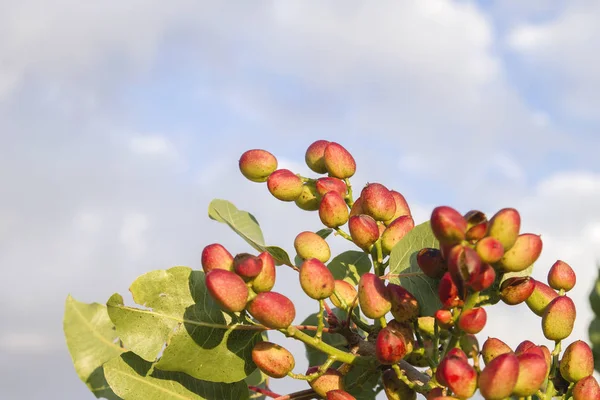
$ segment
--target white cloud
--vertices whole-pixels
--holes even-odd
[[[49,337],[39,333],[33,332],[24,332],[17,331],[6,333],[0,336],[0,348],[8,353],[25,354],[32,354],[45,353],[54,350],[57,346],[55,342]]]
[[[597,39],[600,35],[600,28],[597,23],[600,13],[599,2],[588,0],[581,0],[567,3],[566,10],[552,18],[547,18],[540,22],[522,22],[514,27],[507,37],[507,43],[529,64],[532,80],[548,84],[548,80],[557,80],[559,84],[550,86],[553,96],[548,99],[575,117],[598,120],[598,107],[600,103],[600,78],[597,73],[600,66],[600,43]]]
[[[158,135],[137,135],[130,138],[130,147],[133,152],[141,155],[158,156],[173,156],[176,154],[176,150],[174,146],[168,138],[162,135]]]
[[[138,212],[130,212],[124,216],[121,228],[119,234],[120,241],[132,258],[138,258],[143,255],[144,251],[148,248],[145,239],[145,235],[150,227],[149,219],[145,214]]]

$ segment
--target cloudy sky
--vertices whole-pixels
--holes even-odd
[[[377,180],[405,194],[419,223],[425,220],[435,205],[450,205],[464,212],[476,208],[492,214],[501,207],[514,206],[522,212],[523,230],[542,234],[545,249],[533,275],[543,279],[554,260],[563,259],[575,268],[579,281],[572,295],[579,306],[574,338],[586,339],[591,314],[586,301],[600,256],[600,42],[600,3],[591,0],[553,1],[377,1],[290,1],[220,2],[134,0],[91,2],[68,0],[0,0],[0,262],[4,282],[0,297],[0,397],[28,399],[93,399],[75,374],[62,335],[63,302],[69,293],[79,300],[104,302],[114,291],[126,295],[129,284],[143,272],[181,264],[199,269],[202,246],[219,241],[235,252],[248,249],[226,227],[208,219],[207,206],[212,198],[225,198],[256,215],[269,243],[291,248],[295,232],[320,228],[318,217],[272,199],[264,186],[245,181],[236,168],[240,153],[251,148],[265,148],[277,155],[281,166],[304,172],[303,158],[306,147],[316,139],[337,140],[354,154],[358,164],[355,187]],[[545,344],[538,319],[524,307],[497,310],[481,337],[499,336],[513,346],[527,338]],[[277,287],[302,300],[294,275],[282,270]],[[304,388],[286,381],[272,384],[276,391]],[[307,301],[299,309],[297,322],[314,310]],[[301,347],[276,338],[300,354]],[[298,362],[299,373],[307,363]]]

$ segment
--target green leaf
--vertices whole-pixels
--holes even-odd
[[[231,202],[219,199],[213,199],[209,205],[208,213],[210,218],[219,222],[226,224],[254,248],[260,251],[265,251],[256,247],[265,245],[263,235],[258,222],[253,215],[245,211],[238,210]]]
[[[328,267],[336,279],[344,280],[354,285],[357,285],[362,275],[370,271],[372,265],[369,257],[367,253],[360,251],[355,251],[352,250],[341,253],[329,262]]]
[[[439,280],[432,279],[423,274],[416,261],[417,253],[423,248],[439,248],[439,243],[433,234],[429,221],[415,227],[402,239],[393,248],[390,255],[389,274],[414,274],[414,276],[406,276],[399,278],[391,278],[389,282],[399,284],[413,294],[418,301],[420,306],[420,311],[422,316],[431,316],[442,306],[438,296],[438,290]]]
[[[377,369],[369,369],[355,365],[344,378],[344,385],[346,390],[358,400],[375,400],[378,392],[375,389],[379,382],[381,374],[381,371]]]
[[[121,356],[110,361],[105,366],[106,378],[114,392],[126,400],[211,400],[215,399],[230,400],[242,400],[250,398],[247,387],[243,381],[229,384],[208,382],[198,380],[179,372],[167,372],[156,369],[152,371],[152,363],[148,362],[131,352],[127,352]]]
[[[155,361],[164,347],[162,354],[156,365],[158,369],[169,371],[180,371],[199,379],[214,382],[237,382],[247,377],[256,367],[251,358],[251,351],[255,343],[260,340],[260,331],[250,326],[240,326],[242,323],[236,315],[222,312],[220,308],[212,299],[205,286],[205,279],[203,271],[193,271],[187,267],[175,267],[170,269],[153,271],[140,276],[132,285],[130,290],[136,303],[147,308],[133,308],[124,305],[122,297],[116,294],[111,297],[107,304],[110,317],[115,325],[120,338],[128,349],[134,352],[147,361]]]
[[[317,366],[323,364],[327,359],[327,354],[324,353],[310,346],[305,344],[308,361],[308,366]],[[336,333],[332,334],[324,332],[322,338],[324,342],[339,349],[346,350],[347,340],[341,335]],[[300,325],[307,325],[316,326],[318,323],[317,312],[308,316]],[[345,319],[347,314],[342,310],[335,308],[331,311],[341,319]],[[312,337],[316,335],[316,331],[305,331],[303,332]],[[328,327],[325,316],[325,327]],[[338,363],[333,365],[339,365]]]
[[[333,231],[333,229],[331,228],[325,228],[316,232],[316,234],[320,236],[321,238],[326,239]]]
[[[260,251],[267,251],[274,259],[277,265],[290,265],[291,261],[289,256],[285,250],[279,247],[275,246],[266,246],[268,247],[258,246],[264,250]]]
[[[277,265],[283,265],[281,264],[291,265],[291,261],[289,256],[285,250],[276,246],[266,246],[264,240],[263,234],[258,222],[252,214],[238,209],[229,201],[216,199],[210,202],[208,214],[210,218],[219,222],[226,224],[240,236],[252,247],[259,252],[268,251],[274,259]]]
[[[589,335],[595,360],[595,370],[600,372],[600,268],[598,271],[598,277],[589,296],[590,305],[595,315],[595,319],[593,319],[589,326]]]
[[[254,386],[262,389],[266,389],[268,385],[269,377],[257,368],[251,375],[247,377],[244,381],[247,386]],[[266,395],[260,395],[257,393],[253,393],[252,400],[266,400]]]
[[[120,399],[112,391],[106,382],[102,365],[106,362],[117,357],[125,351],[118,343],[118,338],[105,306],[97,303],[88,304],[79,302],[69,295],[66,300],[63,325],[66,341],[76,372],[80,378],[97,397],[115,400]]]

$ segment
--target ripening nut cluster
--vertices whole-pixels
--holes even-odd
[[[576,315],[575,304],[567,294],[576,284],[575,272],[566,262],[558,260],[550,267],[546,284],[530,276],[532,266],[542,254],[541,235],[521,232],[521,216],[515,208],[503,208],[489,218],[481,211],[473,210],[463,214],[448,206],[435,207],[430,218],[431,231],[439,243],[439,247],[423,248],[413,254],[421,275],[435,282],[440,306],[433,314],[426,315],[414,294],[398,283],[386,282],[386,270],[392,250],[415,226],[408,203],[402,194],[379,183],[367,183],[354,200],[349,178],[356,173],[356,163],[352,155],[338,143],[319,140],[310,145],[305,154],[305,162],[312,171],[325,176],[309,178],[278,167],[277,159],[269,151],[257,149],[246,151],[239,160],[240,171],[249,181],[265,183],[270,193],[278,200],[295,203],[302,210],[317,211],[321,223],[354,244],[373,259],[374,271],[362,273],[356,286],[346,280],[336,279],[327,264],[333,256],[325,235],[309,231],[299,232],[293,243],[298,262],[290,267],[297,269],[300,287],[307,296],[319,302],[320,310],[329,302],[349,316],[346,322],[327,311],[329,332],[319,331],[311,345],[322,342],[320,334],[339,333],[350,342],[342,350],[349,352],[352,345],[359,355],[371,357],[380,373],[383,390],[389,400],[415,400],[418,391],[431,400],[469,399],[478,391],[487,400],[502,400],[510,397],[525,398],[549,390],[557,396],[570,393],[574,400],[600,400],[600,387],[593,376],[594,358],[589,345],[580,340],[571,342],[562,352],[561,342],[572,334]],[[289,333],[296,314],[294,304],[286,296],[271,291],[275,284],[276,262],[270,253],[231,255],[222,245],[215,243],[204,248],[202,258],[207,290],[222,310],[230,313],[247,312],[265,327]],[[513,350],[498,338],[488,338],[480,348],[477,336],[487,324],[486,308],[500,301],[512,306],[524,303],[540,320],[543,335],[556,346],[553,351],[545,345],[524,341]],[[344,377],[348,370],[324,364],[308,368],[304,377],[316,395],[329,400],[351,400],[356,398],[346,391]],[[275,343],[260,341],[252,349],[252,360],[263,373],[272,378],[294,376],[295,359],[288,350]],[[399,372],[398,365],[407,365],[423,370],[429,368],[428,382],[415,385]],[[356,309],[360,310],[362,324],[352,318]]]
[[[256,256],[246,253],[239,253],[234,258],[225,247],[215,242],[205,247],[202,252],[201,261],[205,276],[206,287],[211,296],[221,309],[228,312],[239,312],[245,310],[264,326],[274,329],[280,329],[288,327],[294,319],[296,314],[295,307],[291,300],[282,294],[271,291],[275,283],[276,273],[275,259],[267,252],[263,252]]]

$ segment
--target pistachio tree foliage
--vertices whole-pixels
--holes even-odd
[[[545,282],[529,276],[543,248],[539,234],[521,232],[521,216],[515,208],[498,209],[490,218],[476,209],[463,214],[448,206],[434,208],[429,221],[416,226],[404,195],[379,183],[369,183],[355,196],[350,179],[357,169],[354,158],[341,144],[320,140],[309,145],[304,160],[316,176],[307,178],[286,169],[278,169],[277,159],[266,150],[252,149],[241,155],[238,168],[249,181],[265,184],[274,198],[318,215],[323,225],[297,234],[291,256],[283,248],[267,245],[256,218],[225,200],[212,200],[208,212],[210,219],[227,225],[249,245],[247,253],[233,255],[220,243],[207,244],[201,254],[202,271],[182,266],[147,272],[134,281],[129,289],[137,306],[126,306],[120,293],[112,295],[105,304],[84,304],[68,296],[65,309],[64,332],[77,374],[97,398],[135,400],[174,399],[238,400],[264,398],[289,399],[372,400],[382,391],[389,400],[425,398],[432,400],[468,399],[478,394],[488,400],[516,398],[593,400],[600,398],[600,389],[592,373],[600,352],[599,318],[589,326],[593,349],[585,342],[571,337],[577,310],[568,293],[577,284],[574,270],[561,259],[552,264]],[[500,302],[524,308],[515,317],[537,318],[548,344],[524,341],[513,349],[496,336],[480,344],[476,336],[488,322],[486,309]],[[298,283],[316,311],[303,321],[296,321],[296,306],[288,297],[273,290],[279,268],[290,268],[297,272]],[[289,340],[303,341],[310,368],[298,372],[294,357],[284,346],[269,341],[270,332],[281,331]],[[305,381],[306,389],[295,393],[273,393],[268,382],[285,377]],[[334,256],[329,245],[331,240],[348,240],[357,248]],[[600,316],[600,282],[589,297],[596,313]]]

